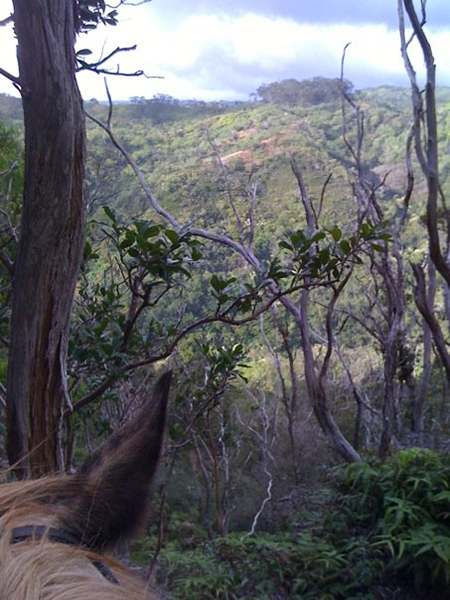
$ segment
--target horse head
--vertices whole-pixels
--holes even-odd
[[[150,600],[155,598],[144,584],[125,569],[107,553],[124,540],[130,538],[145,523],[151,486],[158,465],[164,434],[171,373],[165,373],[155,386],[153,395],[127,424],[113,434],[81,467],[75,474],[21,481],[0,485],[0,600]]]

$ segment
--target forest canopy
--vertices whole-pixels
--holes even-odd
[[[342,93],[351,94],[353,91],[353,84],[349,81],[345,79],[331,79],[323,77],[316,77],[299,81],[295,79],[288,79],[267,84],[262,84],[257,90],[258,96],[264,101],[282,105],[294,105],[313,106],[325,103],[341,101]]]

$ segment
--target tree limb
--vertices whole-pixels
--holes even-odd
[[[4,69],[0,67],[0,75],[2,75],[6,78],[10,80],[12,82],[17,86],[21,86],[20,78],[13,75],[8,72]]]

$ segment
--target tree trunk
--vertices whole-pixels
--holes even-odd
[[[7,389],[8,433],[7,451],[11,465],[23,459],[20,470],[30,471],[37,475],[61,469],[60,433],[63,404],[67,399],[66,367],[67,347],[71,308],[84,243],[85,208],[82,190],[85,147],[85,125],[81,98],[75,78],[75,32],[73,0],[14,0],[15,28],[18,40],[18,57],[25,126],[25,180],[21,236],[14,274],[12,319]]]
[[[315,415],[320,426],[334,449],[348,462],[357,462],[361,461],[360,455],[345,437],[338,426],[333,417],[329,408],[327,395],[324,386],[323,378],[317,376],[315,370],[313,353],[308,324],[308,290],[302,290],[301,300],[300,304],[301,308],[301,321],[300,325],[302,336],[302,345],[304,361],[305,376],[309,397],[310,397]]]
[[[317,421],[334,449],[348,462],[362,461],[360,455],[345,437],[334,419],[329,407],[326,386],[326,376],[333,345],[333,337],[331,329],[331,318],[333,307],[340,292],[335,291],[332,299],[328,305],[326,321],[327,333],[327,353],[318,374],[315,366],[309,327],[309,291],[305,288],[301,293],[299,311],[289,298],[283,296],[280,300],[291,313],[300,329],[302,338],[302,348],[304,360],[304,370],[308,393]],[[308,236],[312,236],[316,226],[316,218],[313,208],[312,201],[306,190],[301,171],[295,161],[291,159],[291,166],[298,184],[306,219]],[[342,290],[348,280],[349,273],[340,285]]]
[[[412,267],[416,283],[414,290],[414,299],[417,307],[428,326],[431,332],[436,349],[442,363],[448,383],[450,384],[450,354],[447,349],[446,341],[440,325],[427,301],[427,294],[425,274],[424,271],[420,265],[412,265]]]
[[[425,319],[423,319],[423,372],[414,399],[413,424],[413,430],[417,437],[418,444],[423,445],[424,421],[426,396],[431,378],[432,368],[431,356],[432,352],[432,333],[430,328]],[[426,293],[426,300],[430,312],[434,313],[434,307],[436,288],[436,270],[434,264],[429,259],[428,271],[429,275],[428,284],[428,289]],[[445,288],[449,287],[445,284]]]
[[[380,458],[386,458],[391,451],[391,447],[397,393],[395,376],[398,364],[397,358],[398,350],[398,337],[401,320],[401,316],[394,314],[392,323],[384,345],[384,397],[382,415],[382,430],[380,442],[379,453]]]

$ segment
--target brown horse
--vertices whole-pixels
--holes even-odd
[[[0,600],[154,600],[155,596],[148,590],[146,585],[104,552],[113,549],[120,541],[129,537],[145,522],[151,482],[157,468],[165,429],[166,411],[171,376],[168,372],[157,382],[152,399],[141,408],[133,419],[109,438],[82,466],[75,475],[24,481],[0,485]]]

